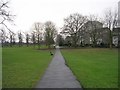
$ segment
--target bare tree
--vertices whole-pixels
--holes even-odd
[[[15,15],[12,15],[10,11],[9,10],[9,5],[8,7],[9,1],[0,0],[0,25],[6,26],[4,27],[10,31],[8,32],[12,32],[8,27],[6,23],[7,22],[13,22],[13,19]]]
[[[37,43],[38,45],[38,49],[40,49],[40,42],[42,38],[42,34],[43,28],[44,28],[42,23],[38,22],[37,22],[35,23],[34,24],[33,29],[36,34]]]
[[[30,35],[27,33],[26,36],[26,42],[28,48],[29,45]]]
[[[10,33],[10,45],[12,48],[12,44],[13,40],[12,42],[13,38],[13,37]]]
[[[105,11],[104,15],[105,15],[104,19],[104,23],[105,25],[109,30],[109,45],[111,49],[112,47],[112,41],[113,43],[112,38],[112,33],[113,29],[117,26],[117,19],[118,15],[117,10],[111,11],[113,10],[109,9]]]
[[[72,43],[74,47],[76,47],[79,39],[80,38],[80,34],[79,34],[81,29],[84,24],[85,22],[86,24],[87,18],[86,17],[81,15],[77,13],[73,14],[70,15],[70,16],[65,19],[64,18],[64,22],[63,33],[65,33],[71,36],[72,40]]]
[[[64,44],[64,39],[62,35],[58,34],[56,40],[56,44],[60,46],[63,46]]]
[[[12,41],[12,37],[14,34],[8,27],[7,22],[13,22],[13,19],[15,15],[12,15],[10,11],[9,10],[9,5],[8,7],[9,1],[1,0],[0,1],[0,26],[4,27],[9,31],[10,35],[10,43]],[[0,29],[3,33],[3,29],[0,28]],[[10,45],[12,45],[11,43]]]
[[[69,36],[68,35],[65,39],[65,45],[69,46],[70,48],[71,46],[71,37]]]
[[[32,33],[31,40],[35,48],[36,41],[36,38],[34,30]]]
[[[18,35],[19,43],[19,47],[22,46],[23,41],[23,37],[21,32],[19,32]]]
[[[45,24],[45,38],[46,46],[47,44],[48,48],[52,48],[50,46],[52,45],[50,44],[54,44],[54,40],[57,35],[57,31],[55,26],[53,22],[49,21],[48,20]]]
[[[13,44],[15,44],[15,33],[10,33],[10,46],[12,47]]]
[[[6,41],[6,33],[4,29],[1,29],[0,34],[0,41],[3,48],[3,45]]]
[[[103,25],[100,21],[97,16],[91,15],[90,14],[89,20],[85,25],[87,32],[88,33],[89,33],[90,39],[92,42],[94,48],[97,44],[98,39],[100,36],[100,32],[103,26]]]

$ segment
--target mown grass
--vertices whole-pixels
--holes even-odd
[[[107,49],[69,49],[67,50],[62,50],[62,53],[65,58],[66,62],[76,76],[77,78],[80,82],[84,88],[117,88],[118,86],[118,53],[117,51],[119,50],[111,49],[113,50]]]
[[[2,49],[3,53],[2,52],[3,60],[2,58],[3,75],[2,80],[3,78],[3,88],[31,88],[35,87],[35,86],[40,79],[51,60],[52,58],[52,57],[49,52],[48,50],[37,50],[33,48],[29,47],[25,47],[26,46],[22,47],[10,47],[12,48],[8,47]]]

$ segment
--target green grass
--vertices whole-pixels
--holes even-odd
[[[73,72],[84,88],[117,88],[118,86],[118,54],[117,50],[113,49],[112,50],[108,49],[70,49],[66,50],[62,50],[62,54],[63,54],[66,60],[66,62]]]
[[[26,46],[22,47],[11,47],[11,48],[9,47],[3,48],[3,58],[2,62],[4,63],[2,63],[3,69],[3,88],[30,88],[35,87],[35,86],[40,79],[51,60],[52,58],[52,57],[48,51],[49,50],[37,50],[33,48],[29,47],[25,47]]]

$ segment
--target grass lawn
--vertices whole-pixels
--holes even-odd
[[[84,88],[117,88],[118,86],[118,50],[112,49],[113,50],[107,49],[68,49],[64,50],[61,50],[64,57],[65,57],[66,61],[66,62],[73,72]]]
[[[35,50],[34,48],[30,47],[6,47],[8,48],[3,48],[3,58],[2,62],[3,72],[2,71],[3,75],[3,80],[2,85],[3,83],[3,88],[30,88],[35,87],[35,86],[40,78],[43,74],[45,70],[48,66],[48,65],[50,62],[52,58],[52,57],[48,51],[49,50]]]

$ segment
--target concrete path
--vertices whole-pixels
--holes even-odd
[[[65,61],[62,55],[61,54],[60,50],[57,48],[54,56],[53,59],[49,65],[49,66],[46,71],[42,78],[39,82],[37,86],[35,87],[38,88],[81,88],[80,84],[76,79],[76,78],[72,73],[70,69],[65,65]]]

